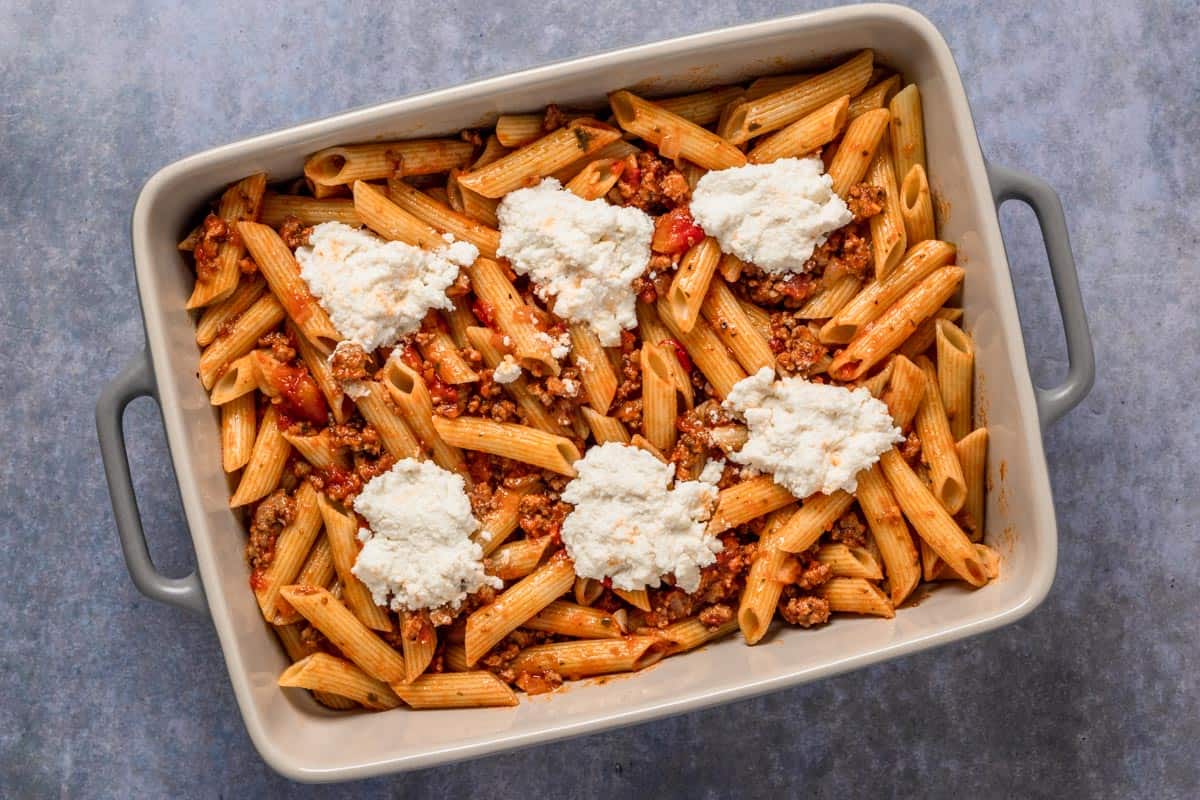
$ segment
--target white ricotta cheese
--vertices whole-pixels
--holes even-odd
[[[698,589],[701,568],[714,562],[722,547],[720,540],[706,533],[705,526],[717,499],[716,487],[700,481],[677,481],[672,489],[673,466],[634,446],[611,442],[590,449],[574,466],[579,474],[562,491],[562,500],[575,506],[562,523],[561,536],[578,575],[598,579],[610,578],[614,588],[633,590],[660,586],[661,576],[673,572],[677,586],[690,593]]]
[[[551,336],[550,334],[539,330],[535,335],[535,338],[544,343],[550,348],[550,353],[553,358],[560,361],[570,353],[571,345],[570,334],[564,331],[556,337]]]
[[[815,248],[825,242],[829,233],[851,222],[853,217],[846,204],[832,189],[832,178],[822,172],[822,161],[815,157],[801,159],[785,158],[766,164],[755,164],[705,173],[694,190],[690,207],[693,217],[706,233],[716,238],[724,252],[731,253],[773,274],[803,271]]]
[[[817,492],[829,494],[839,489],[852,493],[857,488],[857,473],[876,462],[881,454],[903,438],[888,412],[887,406],[863,388],[851,390],[844,387],[813,383],[797,377],[787,377],[775,382],[773,370],[766,367],[735,384],[722,406],[744,417],[750,435],[740,450],[729,454],[729,460],[771,473],[775,481],[800,499]]]
[[[304,280],[343,337],[360,345],[369,352],[381,346],[393,345],[400,337],[416,331],[430,308],[451,309],[453,304],[444,292],[458,276],[459,267],[469,265],[478,257],[478,250],[471,244],[448,239],[448,246],[433,253],[401,242],[384,240],[367,231],[336,222],[325,222],[313,227],[309,246],[298,248],[295,254]]]
[[[554,313],[562,318],[590,325],[605,346],[619,346],[621,330],[636,327],[634,280],[644,272],[649,261],[653,222],[649,216],[637,208],[613,206],[602,200],[587,201],[563,189],[559,181],[547,177],[534,187],[508,193],[497,209],[501,238],[498,254],[509,259],[515,272],[530,276],[539,297],[554,304]]]
[[[500,589],[502,582],[485,574],[481,547],[470,539],[480,524],[473,515],[462,477],[429,461],[421,462],[409,458],[398,461],[390,470],[368,481],[354,501],[354,510],[365,518],[369,526],[358,531],[363,545],[352,571],[370,590],[377,605],[389,604],[393,610],[434,608],[448,604],[457,608],[466,597],[486,584]]]
[[[725,460],[721,459],[716,459],[708,462],[702,470],[698,479],[703,482],[710,483],[715,485],[721,480],[726,464]]]
[[[514,381],[521,376],[522,372],[521,368],[511,355],[505,355],[502,360],[493,371],[493,380],[497,383],[506,384]]]

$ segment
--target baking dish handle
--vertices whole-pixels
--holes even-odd
[[[1019,200],[1029,205],[1036,215],[1044,240],[1052,279],[1064,327],[1069,364],[1068,374],[1062,383],[1052,388],[1036,387],[1038,413],[1042,429],[1046,429],[1077,405],[1088,394],[1094,382],[1095,366],[1093,347],[1060,197],[1049,184],[1033,175],[989,162],[986,167],[997,210],[1007,200]]]
[[[194,572],[186,577],[173,578],[162,575],[155,567],[150,556],[133,487],[123,431],[123,412],[130,402],[139,397],[157,398],[149,351],[144,351],[131,362],[104,389],[96,406],[96,422],[102,460],[108,484],[117,528],[128,571],[137,589],[152,599],[202,614],[207,614],[207,604],[198,574]]]

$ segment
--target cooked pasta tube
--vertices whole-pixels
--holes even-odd
[[[581,171],[565,184],[564,188],[585,200],[594,200],[604,197],[616,184],[622,174],[623,162],[617,159],[607,158],[590,161]]]
[[[659,317],[677,342],[681,344],[692,360],[712,386],[717,396],[723,399],[737,382],[746,377],[746,373],[726,349],[722,341],[706,320],[698,318],[690,330],[684,331],[674,318],[666,299],[659,297],[658,310]]]
[[[630,434],[621,421],[615,418],[603,415],[584,405],[580,410],[584,419],[590,430],[594,440],[597,445],[609,442],[616,442],[628,444],[630,440]]]
[[[438,433],[434,426],[432,400],[424,380],[414,369],[396,358],[390,358],[384,366],[381,381],[386,388],[408,427],[417,437],[438,465],[448,470],[466,475],[466,463],[461,450],[447,443]]]
[[[245,394],[234,399],[221,406],[221,415],[220,419],[221,435],[222,464],[225,472],[232,473],[246,465],[250,460],[256,435],[256,400],[254,394]]]
[[[627,636],[618,640],[597,639],[561,642],[534,646],[521,651],[510,664],[514,671],[535,673],[553,671],[570,680],[599,675],[641,670],[658,662],[665,654],[667,643],[659,636]]]
[[[930,189],[924,168],[919,164],[914,164],[904,178],[900,188],[901,210],[909,243],[934,239],[935,235],[935,226]]]
[[[777,546],[782,550],[790,552],[802,552],[815,544],[821,535],[832,527],[835,521],[846,512],[854,501],[854,496],[842,490],[838,490],[831,494],[815,494],[805,499],[798,510],[780,528],[778,532]]]
[[[424,673],[434,658],[438,643],[436,630],[426,616],[423,620],[420,613],[406,610],[400,612],[401,647],[406,669],[406,683],[411,683]]]
[[[318,199],[311,197],[292,195],[284,195],[268,192],[264,195],[259,222],[275,228],[281,226],[288,217],[295,217],[304,225],[314,225],[326,222],[335,221],[352,226],[357,226],[362,224],[354,208],[353,201],[347,198]]]
[[[648,593],[645,588],[634,590],[630,590],[614,588],[612,592],[626,602],[643,611],[649,612],[651,609]]]
[[[295,512],[291,522],[280,532],[276,540],[273,558],[266,568],[256,572],[251,581],[251,586],[262,613],[267,622],[273,622],[278,611],[278,603],[282,587],[293,582],[303,567],[314,542],[321,531],[322,519],[318,493],[309,482],[305,481],[297,488],[294,496]]]
[[[349,404],[345,403],[345,393],[340,383],[333,376],[329,361],[304,335],[292,322],[288,321],[287,328],[293,339],[300,359],[308,369],[325,399],[336,423],[344,423],[349,415]]]
[[[494,259],[500,242],[499,231],[456,211],[402,180],[389,180],[388,185],[388,197],[396,205],[439,231],[452,234],[456,239],[474,244],[483,256]]]
[[[372,677],[350,662],[322,652],[315,652],[292,665],[282,673],[278,680],[279,686],[306,689],[316,692],[323,692],[347,698],[367,708],[375,710],[385,710],[399,707],[402,702],[387,684]]]
[[[527,378],[523,375],[502,386],[519,408],[522,416],[531,426],[551,434],[566,436],[570,433],[564,426],[560,425],[529,389]],[[480,353],[484,363],[487,367],[494,370],[502,361],[502,354],[494,341],[495,337],[490,328],[470,327],[465,330],[468,343]]]
[[[357,536],[359,528],[357,517],[351,512],[320,495],[318,502],[320,515],[324,522],[326,538],[330,548],[335,570],[342,587],[342,600],[360,622],[370,629],[381,631],[391,631],[393,627],[387,613],[375,604],[371,592],[352,572],[360,548]]]
[[[191,295],[184,306],[189,310],[217,303],[229,297],[237,288],[241,274],[239,264],[245,252],[245,245],[239,236],[229,236],[218,245],[216,256],[211,263],[197,262],[197,278]],[[257,219],[266,183],[266,173],[256,173],[231,186],[223,193],[217,209],[217,216],[232,228],[240,221]]]
[[[596,333],[586,324],[574,323],[569,326],[572,360],[579,370],[585,396],[591,408],[600,414],[607,414],[618,385],[618,379]]]
[[[972,527],[969,537],[976,542],[982,540],[985,529],[985,504],[986,459],[988,440],[988,428],[978,428],[959,440],[956,445],[956,451],[963,470],[967,491],[962,511],[966,513]]]
[[[260,298],[266,289],[266,281],[258,274],[242,278],[233,292],[223,300],[207,306],[197,322],[196,333],[196,343],[202,347],[209,345],[226,325],[237,318]]]
[[[480,545],[484,556],[492,555],[516,530],[518,526],[520,505],[523,498],[539,486],[539,480],[531,477],[512,486],[501,486],[495,490],[490,510],[483,518],[479,529],[473,537]]]
[[[879,563],[869,549],[862,547],[854,547],[841,543],[828,543],[817,548],[816,555],[817,561],[830,566],[833,576],[859,578],[875,581],[883,580],[883,573]]]
[[[833,180],[833,190],[844,198],[851,188],[862,180],[887,129],[890,113],[885,109],[877,109],[865,113],[849,123],[839,146],[827,171]]]
[[[764,337],[752,322],[730,288],[720,276],[714,276],[700,309],[702,314],[710,323],[721,340],[749,375],[764,367],[775,368],[775,355],[770,346],[768,337]]]
[[[554,633],[578,639],[618,639],[622,637],[623,631],[616,618],[608,612],[565,601],[556,600],[522,625],[527,629]]]
[[[283,431],[283,437],[305,460],[318,469],[328,469],[333,468],[348,469],[350,465],[349,461],[342,449],[333,446],[330,429],[326,428],[315,434],[302,434]]]
[[[667,359],[674,358],[674,354],[668,354],[662,347],[651,342],[643,342],[640,350],[643,412],[642,416],[643,434],[655,447],[664,452],[669,452],[674,446],[676,438],[676,421],[678,408],[675,388],[667,364]]]
[[[783,158],[791,158],[803,156],[830,142],[840,134],[847,124],[850,99],[849,95],[843,95],[765,138],[750,151],[747,157],[751,163],[768,163]]]
[[[897,353],[913,359],[929,350],[935,343],[936,319],[946,319],[952,322],[958,322],[963,316],[962,308],[941,308],[930,317],[921,322],[897,349]]]
[[[884,209],[869,219],[875,274],[877,282],[888,277],[904,256],[908,243],[897,177],[894,170],[890,145],[885,141],[877,150],[865,177],[866,182],[884,189]]]
[[[830,610],[836,612],[853,613],[890,618],[894,617],[894,609],[891,602],[878,586],[863,578],[851,577],[835,577],[816,588],[815,592],[829,603]]]
[[[549,339],[535,324],[535,314],[522,298],[497,262],[481,257],[467,270],[475,294],[490,312],[493,322],[484,321],[489,327],[493,324],[511,338],[514,353],[525,367],[538,365],[548,373],[557,376],[560,371],[560,364],[552,355],[552,344]]]
[[[884,564],[893,606],[899,606],[917,586],[922,576],[918,551],[881,467],[877,464],[858,473],[856,497]]]
[[[850,100],[847,115],[850,120],[854,119],[871,110],[887,107],[892,98],[900,88],[900,75],[893,75],[868,87]]]
[[[974,346],[972,339],[956,325],[948,320],[938,319],[935,323],[935,338],[937,357],[937,381],[948,419],[951,433],[956,440],[961,439],[972,429],[972,386],[973,380]]]
[[[668,641],[665,655],[669,656],[692,650],[712,641],[722,638],[734,632],[738,627],[737,619],[732,619],[715,627],[709,627],[694,616],[672,624],[661,630],[661,636]]]
[[[255,350],[231,362],[213,386],[210,396],[210,403],[215,406],[223,405],[237,398],[258,390],[262,382],[258,358],[260,352]]]
[[[891,142],[895,167],[897,176],[907,176],[913,165],[926,166],[925,142],[920,93],[916,84],[910,84],[898,92],[889,102],[888,106],[892,114],[891,125]]]
[[[404,176],[437,173],[464,166],[473,154],[473,144],[456,139],[417,139],[413,140],[330,147],[314,154],[305,161],[304,174],[315,186],[328,187],[384,178],[396,174]]]
[[[606,145],[620,138],[620,132],[595,120],[585,118],[572,121],[567,125],[520,148],[487,165],[459,175],[458,184],[488,197],[498,198],[527,184],[530,180],[548,175],[571,164],[582,157],[594,153]]]
[[[887,406],[894,424],[903,431],[909,428],[925,396],[925,383],[924,374],[918,366],[903,355],[897,355],[889,362],[892,370],[887,386],[880,397]]]
[[[929,466],[934,493],[952,516],[960,510],[966,498],[966,485],[937,382],[937,374],[934,365],[925,356],[919,356],[917,362],[925,376],[925,393],[914,420],[917,433],[921,440],[923,459]]]
[[[433,708],[461,708],[511,706],[519,705],[515,693],[502,681],[492,673],[484,670],[423,675],[408,684],[391,683],[391,688],[403,701],[414,709]]]
[[[246,465],[236,490],[230,500],[230,507],[239,507],[263,498],[278,486],[292,447],[283,439],[278,424],[278,415],[274,406],[270,406],[262,419],[249,461]]]
[[[717,135],[659,105],[643,99],[627,91],[618,91],[609,95],[609,101],[618,124],[624,129],[655,145],[665,158],[681,157],[704,168],[716,170],[745,165],[746,156],[734,146]]]
[[[218,336],[203,350],[199,362],[198,371],[203,387],[210,390],[226,365],[253,349],[261,337],[276,327],[285,317],[285,310],[272,293],[266,293],[245,310],[228,329]]]
[[[719,491],[717,505],[707,527],[707,532],[714,535],[795,503],[797,499],[784,487],[776,483],[770,475],[758,475]]]
[[[604,589],[603,584],[599,581],[594,579],[577,577],[575,583],[573,593],[577,603],[583,606],[591,606],[603,593]]]
[[[574,566],[563,552],[553,557],[534,572],[503,592],[490,604],[471,613],[467,620],[465,644],[468,665],[473,665],[499,641],[573,587],[575,578]]]
[[[377,634],[367,627],[326,589],[308,585],[290,585],[281,590],[283,598],[323,634],[346,657],[370,675],[394,687],[405,679],[405,668],[402,656],[385,643]]]
[[[519,580],[534,572],[541,562],[551,542],[551,537],[545,536],[538,538],[528,538],[508,543],[497,548],[493,554],[485,560],[486,573],[506,581]]]
[[[317,652],[314,647],[302,640],[298,624],[277,625],[273,628],[290,659],[294,662],[300,661]],[[359,707],[356,702],[347,697],[314,689],[312,693],[315,700],[322,705],[335,710],[347,710]],[[300,619],[299,615],[295,616]]]
[[[650,102],[697,125],[707,125],[718,120],[723,109],[728,103],[742,94],[744,90],[737,86],[715,87],[686,95],[655,99]]]
[[[362,393],[354,399],[360,413],[378,432],[383,443],[389,454],[398,459],[407,458],[420,458],[422,454],[421,444],[391,401],[389,391],[381,382],[373,381],[361,381]]]
[[[835,315],[858,295],[862,286],[862,281],[854,275],[845,274],[826,281],[819,291],[813,296],[795,313],[801,319],[829,319]]]
[[[785,561],[791,554],[778,547],[778,531],[795,514],[795,508],[791,506],[773,512],[768,519],[759,540],[754,559],[747,574],[745,588],[740,598],[737,616],[737,621],[747,645],[753,645],[759,642],[765,634],[774,616],[783,587],[777,576]]]
[[[496,422],[489,419],[469,417],[448,418],[434,417],[434,427],[445,441],[456,447],[490,453],[537,466],[571,477],[576,475],[573,463],[581,458],[579,451],[570,439],[523,425]]]

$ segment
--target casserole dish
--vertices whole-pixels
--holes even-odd
[[[122,544],[133,580],[146,595],[213,616],[240,708],[253,741],[271,766],[294,780],[321,781],[355,778],[431,765],[638,722],[779,689],[939,644],[1015,621],[1038,605],[1055,575],[1056,526],[1040,431],[1080,401],[1090,387],[1094,371],[1092,352],[1060,204],[1050,188],[1028,175],[984,164],[958,73],[945,42],[929,22],[914,12],[891,6],[860,6],[774,20],[566,62],[364,109],[209,151],[166,167],[146,182],[132,217],[135,264],[148,348],[107,387],[97,407],[98,429]],[[221,466],[217,419],[194,373],[196,350],[191,319],[183,309],[192,279],[175,246],[206,199],[244,175],[262,170],[277,178],[300,174],[304,157],[333,144],[443,134],[490,122],[500,113],[529,111],[551,100],[569,106],[598,106],[609,91],[631,86],[651,96],[687,91],[804,65],[867,47],[922,87],[933,186],[952,210],[942,225],[944,237],[959,244],[960,262],[972,273],[962,300],[976,341],[977,391],[991,436],[988,477],[996,484],[987,501],[992,543],[1005,556],[999,581],[971,594],[949,584],[890,621],[842,619],[834,626],[781,637],[770,647],[746,648],[731,640],[661,665],[633,680],[574,685],[550,702],[532,701],[513,708],[425,712],[416,717],[332,713],[302,694],[280,692],[275,681],[288,660],[266,631],[247,582],[243,527],[227,506],[228,486]],[[179,580],[161,577],[150,562],[134,499],[121,436],[121,412],[130,399],[146,394],[159,400],[196,554],[199,573]],[[996,213],[997,204],[1012,197],[1029,202],[1040,220],[1067,333],[1070,369],[1064,384],[1049,390],[1032,387]]]

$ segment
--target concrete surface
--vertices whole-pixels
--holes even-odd
[[[1017,626],[952,647],[761,699],[627,730],[396,778],[325,789],[293,786],[268,770],[247,741],[210,624],[140,597],[126,576],[114,532],[90,415],[100,387],[143,345],[126,226],[142,181],[161,165],[201,149],[339,110],[555,59],[798,11],[825,3],[593,2],[290,3],[263,10],[246,3],[111,2],[7,3],[0,5],[0,330],[8,356],[0,375],[0,466],[3,506],[0,571],[0,782],[4,796],[223,797],[307,796],[482,797],[841,797],[854,796],[1063,797],[1194,797],[1200,778],[1200,548],[1196,521],[1200,431],[1193,402],[1200,387],[1196,197],[1200,197],[1200,47],[1196,3],[918,3],[947,36],[960,65],[988,157],[1044,176],[1062,192],[1100,364],[1095,392],[1045,438],[1061,531],[1059,576],[1046,605]],[[189,569],[190,550],[155,408],[141,400],[127,416],[131,452],[155,557],[176,575]],[[1015,207],[1003,215],[1034,374],[1048,384],[1065,369],[1060,325],[1032,213]]]

